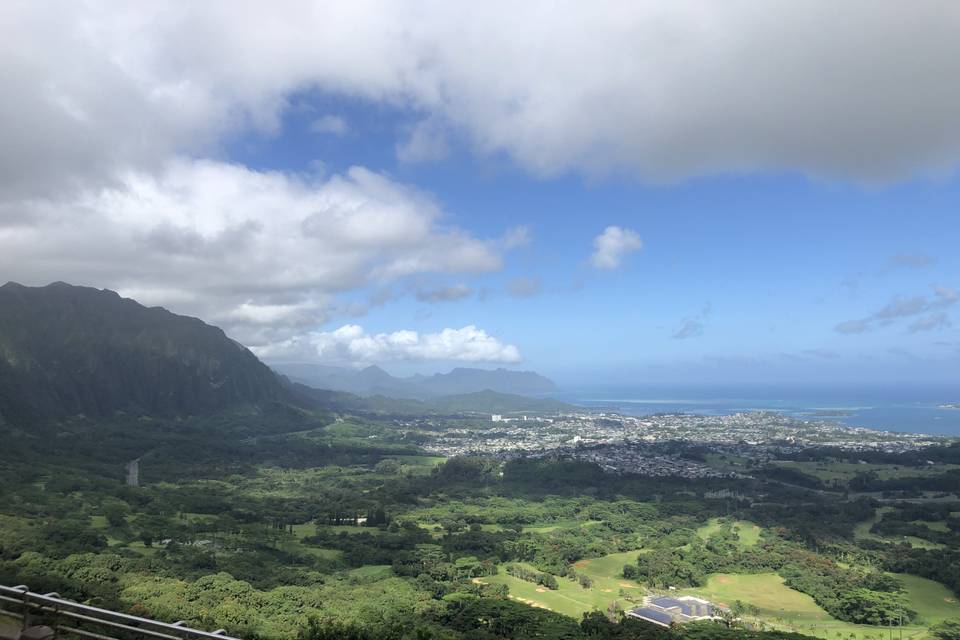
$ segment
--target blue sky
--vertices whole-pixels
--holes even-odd
[[[341,173],[358,162],[430,192],[448,213],[448,221],[481,237],[495,237],[520,224],[529,230],[530,242],[511,254],[500,271],[473,277],[435,276],[420,279],[427,289],[467,285],[469,293],[450,301],[423,301],[409,294],[368,310],[361,322],[369,333],[390,333],[400,326],[424,333],[475,324],[521,349],[523,366],[548,373],[569,383],[853,382],[950,381],[960,370],[960,347],[950,299],[938,306],[935,287],[953,288],[960,280],[956,243],[960,235],[960,182],[954,177],[925,177],[883,185],[772,172],[704,177],[658,185],[622,178],[592,179],[572,174],[546,179],[520,171],[507,160],[478,159],[455,145],[441,158],[415,164],[398,160],[396,150],[415,115],[322,97],[303,97],[301,106],[284,120],[281,133],[236,141],[229,155],[257,168],[307,171],[321,157],[328,172]],[[626,255],[618,268],[603,271],[590,265],[593,238],[612,225],[638,232],[644,247]],[[911,311],[855,333],[837,330],[843,322],[865,319],[893,302],[927,297],[934,309]],[[398,373],[455,367],[454,361],[384,363]],[[310,130],[319,113],[343,121],[347,133],[327,134]]]
[[[239,14],[229,4],[72,7],[53,14],[42,6],[18,5],[3,28],[9,51],[0,61],[8,92],[24,97],[0,113],[0,268],[9,279],[37,285],[59,279],[108,289],[216,323],[264,359],[360,366],[375,363],[397,373],[493,365],[537,370],[567,383],[945,383],[960,375],[958,219],[960,146],[959,9],[933,0],[879,9],[871,2],[742,4],[723,12],[705,1],[572,5],[488,3],[465,14],[445,3],[304,3],[292,1]]]

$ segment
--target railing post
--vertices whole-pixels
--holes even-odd
[[[25,630],[31,626],[31,611],[29,599],[29,588],[24,585],[21,585],[15,588],[23,587],[23,613],[21,631]]]

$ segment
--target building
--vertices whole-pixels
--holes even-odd
[[[502,415],[500,414],[492,414],[491,417],[491,421],[494,422],[499,422],[503,421]]]
[[[722,607],[703,599],[690,596],[653,596],[644,599],[644,606],[636,608],[628,612],[629,616],[650,622],[667,628],[672,624],[681,624],[692,621],[717,618]]]

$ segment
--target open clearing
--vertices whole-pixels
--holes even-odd
[[[813,601],[811,597],[785,586],[781,577],[771,573],[746,575],[738,574],[716,574],[709,577],[706,587],[682,590],[683,593],[700,596],[719,603],[730,605],[737,600],[757,606],[762,614],[755,620],[780,629],[791,630],[810,635],[825,638],[836,638],[839,633],[846,639],[865,640],[876,640],[889,631],[885,628],[847,623],[833,618]],[[918,640],[927,637],[927,625],[951,615],[957,615],[951,607],[960,606],[943,601],[951,594],[942,585],[913,576],[901,575],[913,606],[924,618],[922,625],[903,626],[903,637]],[[938,597],[942,603],[923,605],[923,601],[931,603]]]
[[[601,523],[601,521],[595,520],[578,520],[573,519],[569,520],[559,520],[546,524],[535,524],[523,527],[523,533],[531,532],[536,533],[548,533],[563,529],[574,529],[582,527],[593,526]]]
[[[788,468],[816,477],[825,482],[835,482],[846,483],[859,473],[875,472],[880,480],[907,477],[927,477],[941,474],[949,470],[960,468],[960,465],[943,464],[918,466],[910,466],[883,464],[867,464],[836,462],[806,461],[776,461],[777,466]]]
[[[758,543],[762,529],[756,524],[746,521],[737,520],[732,522],[733,530],[739,535],[739,545],[743,548],[753,547]],[[731,523],[721,518],[712,518],[708,524],[698,529],[697,534],[700,538],[705,539],[709,538],[713,534],[720,532]]]
[[[611,601],[617,599],[615,591],[608,586],[599,587],[595,584],[591,589],[584,589],[580,585],[565,578],[558,578],[559,589],[555,590],[544,589],[535,584],[519,579],[504,573],[495,576],[485,577],[481,580],[494,584],[505,584],[509,587],[511,597],[529,604],[533,602],[551,610],[579,620],[583,613],[596,609],[605,610]],[[623,606],[628,607],[628,603],[622,602]],[[604,589],[611,589],[605,593]]]
[[[909,574],[893,574],[902,581],[910,599],[910,606],[918,612],[924,624],[934,624],[947,618],[960,617],[960,598],[940,583]]]
[[[622,577],[623,565],[636,563],[636,559],[639,554],[649,552],[645,550],[638,550],[611,554],[598,558],[583,560],[574,565],[578,572],[587,574],[593,579],[615,579],[621,582],[625,582]]]
[[[901,539],[895,539],[882,536],[872,533],[870,530],[873,525],[880,520],[883,514],[892,510],[892,507],[880,507],[876,511],[873,517],[869,520],[859,523],[854,529],[854,537],[857,539],[867,539],[885,543],[898,543],[902,541],[908,542],[911,546],[922,549],[930,549],[934,550],[944,548],[944,545],[925,540],[914,536],[905,536]]]
[[[772,573],[757,574],[713,574],[703,588],[683,589],[678,593],[701,596],[715,602],[730,605],[738,600],[759,607],[760,616],[751,620],[769,627],[794,631],[826,639],[835,639],[839,633],[845,640],[881,640],[881,635],[889,630],[878,627],[851,624],[834,619],[807,595],[786,586],[782,577]],[[595,609],[604,611],[614,599],[625,609],[631,608],[631,600],[638,601],[647,592],[641,584],[621,578],[622,565],[633,561],[643,549],[579,561],[575,565],[577,572],[591,577],[594,586],[585,590],[576,583],[564,578],[558,578],[559,589],[549,590],[506,574],[482,578],[484,582],[507,585],[514,599],[579,619],[582,614]],[[897,574],[904,584],[912,607],[922,618],[918,623],[903,628],[903,637],[912,640],[928,638],[927,627],[946,618],[960,616],[960,603],[955,595],[938,583],[911,575]]]

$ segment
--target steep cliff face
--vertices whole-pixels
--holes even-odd
[[[57,283],[42,287],[27,287],[12,282],[0,287],[0,414],[9,423],[82,414],[91,417],[106,417],[118,411],[157,415],[180,415],[208,413],[239,405],[284,400],[287,393],[278,377],[249,351],[226,336],[223,331],[194,318],[176,315],[161,308],[148,308],[110,291]]]

